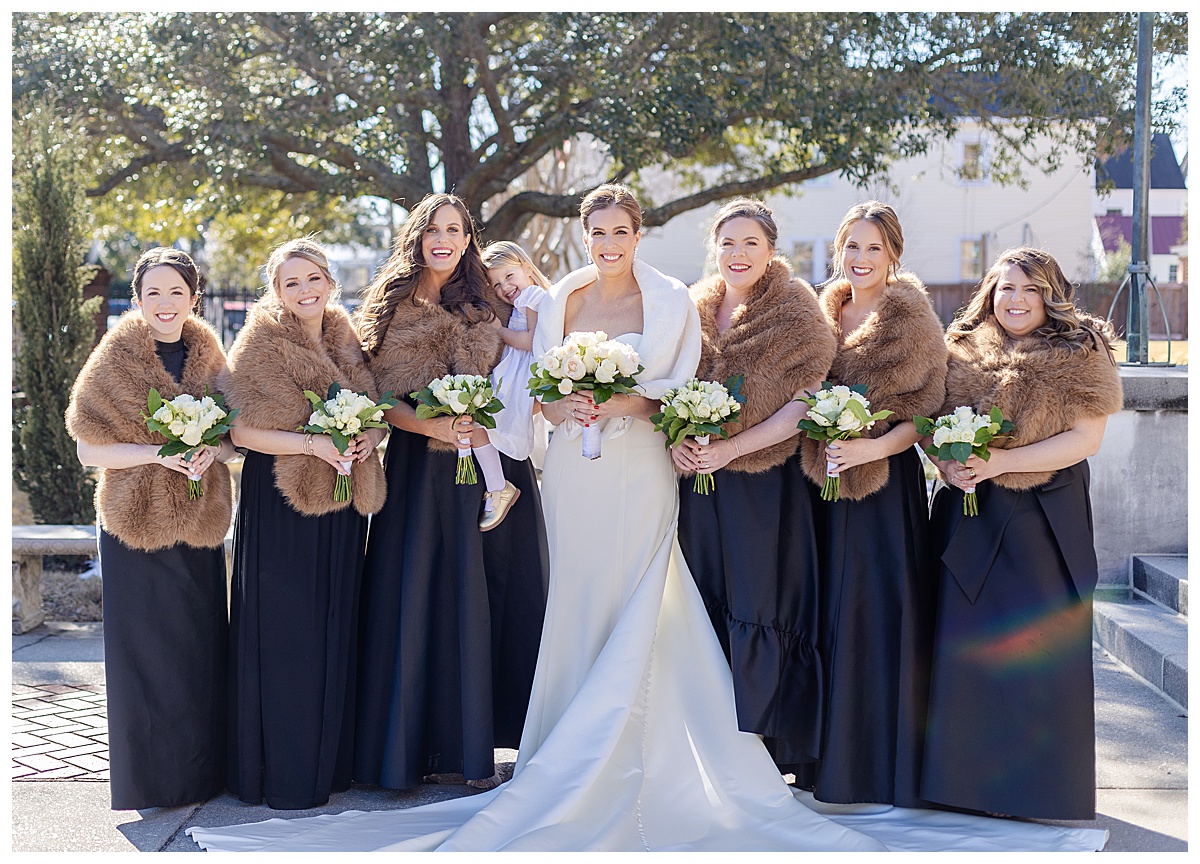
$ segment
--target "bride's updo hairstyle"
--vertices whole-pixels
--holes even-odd
[[[335,301],[340,294],[340,285],[333,275],[327,252],[319,243],[310,237],[306,237],[285,242],[272,250],[265,268],[265,279],[268,290],[278,296],[280,292],[278,281],[279,269],[291,258],[301,258],[317,266],[333,287],[328,301]]]
[[[606,183],[595,188],[584,197],[580,207],[580,216],[585,235],[589,227],[589,217],[597,211],[611,207],[617,207],[623,210],[629,215],[635,233],[641,232],[642,223],[642,210],[632,190],[622,184]]]
[[[890,259],[887,275],[889,281],[895,278],[900,268],[900,260],[904,247],[903,234],[898,216],[892,207],[879,201],[867,201],[852,206],[847,212],[837,230],[834,242],[834,278],[843,278],[845,274],[842,267],[842,253],[852,226],[860,221],[868,221],[878,228],[883,238],[884,246]]]
[[[1111,352],[1110,340],[1114,336],[1108,323],[1091,316],[1077,308],[1075,286],[1065,275],[1056,259],[1046,251],[1030,247],[1019,247],[1004,251],[987,272],[969,303],[947,328],[947,338],[952,341],[961,339],[989,318],[995,321],[994,294],[1009,265],[1016,265],[1041,292],[1047,318],[1046,323],[1031,334],[1045,338],[1053,344],[1073,351],[1085,347],[1103,348]]]
[[[761,201],[747,198],[739,198],[725,204],[714,217],[710,233],[710,245],[715,250],[719,241],[720,229],[728,222],[737,218],[751,219],[759,224],[770,247],[773,251],[777,245],[778,229],[773,216],[773,211]]]

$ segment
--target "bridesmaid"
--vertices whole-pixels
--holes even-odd
[[[817,641],[818,583],[817,544],[813,520],[814,495],[795,457],[798,445],[797,426],[807,407],[794,397],[819,388],[835,355],[835,340],[811,286],[793,276],[785,259],[774,256],[778,231],[771,210],[759,201],[741,199],[729,203],[716,214],[710,235],[720,273],[690,288],[700,316],[703,343],[697,378],[722,382],[732,375],[743,374],[746,400],[738,422],[727,427],[732,437],[700,445],[691,437],[671,452],[676,465],[689,475],[680,484],[679,542],[733,671],[739,729],[762,735],[780,767],[814,760],[818,756],[824,689]],[[711,495],[694,494],[690,473],[719,471]]]
[[[818,516],[823,562],[821,653],[828,674],[821,762],[797,774],[797,783],[811,787],[817,800],[838,803],[920,804],[919,785],[934,608],[926,489],[912,417],[940,409],[945,393],[946,351],[940,322],[920,281],[898,266],[904,242],[898,216],[890,206],[874,201],[854,205],[845,216],[835,236],[836,279],[826,286],[819,300],[839,345],[828,377],[834,384],[865,385],[873,411],[889,409],[896,413],[857,439],[827,445],[805,437],[801,449],[804,470],[812,482],[822,486],[829,462],[841,480],[841,501],[819,503]]]
[[[125,314],[94,350],[74,384],[66,414],[67,431],[76,439],[80,463],[102,469],[95,496],[103,595],[111,806],[116,810],[179,806],[209,799],[223,790],[225,754],[225,682],[227,662],[226,570],[223,546],[231,515],[232,483],[225,462],[237,455],[227,440],[218,448],[203,447],[186,464],[181,456],[158,457],[157,452],[167,439],[149,430],[142,419],[152,387],[167,401],[187,392],[195,397],[214,390],[225,361],[219,338],[195,311],[204,281],[188,254],[165,246],[144,252],[134,267],[132,285],[136,308]],[[202,475],[202,498],[189,500],[186,476]]]
[[[922,789],[925,799],[957,807],[1028,818],[1082,820],[1094,819],[1095,797],[1091,602],[1098,575],[1093,539],[1087,458],[1098,452],[1108,416],[1122,409],[1121,383],[1110,349],[1108,325],[1076,308],[1074,289],[1053,257],[1039,249],[1019,248],[1003,253],[986,275],[972,301],[950,326],[946,337],[950,354],[945,413],[964,405],[986,414],[995,405],[1016,425],[1012,437],[994,442],[989,461],[937,463],[950,485],[934,498],[932,529],[941,558],[938,613]],[[963,489],[977,488],[979,516],[963,517]]]
[[[380,395],[366,365],[347,312],[334,302],[337,290],[324,249],[310,239],[287,242],[273,251],[266,266],[267,293],[255,304],[232,349],[224,389],[231,405],[240,409],[233,442],[246,451],[235,531],[230,631],[231,682],[229,789],[243,801],[278,809],[302,809],[324,805],[332,791],[344,791],[351,783],[356,617],[368,515],[379,510],[385,497],[383,469],[375,450],[384,430],[367,429],[340,455],[329,436],[299,433],[312,411],[304,389],[324,395],[332,382],[376,398]],[[339,504],[332,496],[341,461],[352,461],[353,501]]]
[[[457,440],[473,436],[472,445],[486,444],[486,436],[467,419],[418,419],[410,399],[385,414],[392,427],[386,453],[386,470],[392,491],[382,512],[372,521],[363,586],[355,780],[392,788],[412,787],[431,774],[462,773],[471,787],[485,789],[499,785],[493,748],[518,746],[533,678],[546,597],[548,558],[540,495],[531,463],[499,455],[505,477],[520,490],[519,499],[502,523],[482,536],[479,527],[484,486],[454,484]],[[402,399],[446,373],[487,375],[500,357],[502,344],[474,224],[464,202],[452,194],[429,195],[414,208],[398,236],[391,256],[366,293],[361,313],[362,344],[379,384]]]

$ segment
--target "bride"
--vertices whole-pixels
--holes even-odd
[[[585,197],[580,212],[592,265],[570,274],[554,287],[539,319],[533,353],[542,354],[572,332],[601,330],[638,350],[643,367],[637,395],[621,395],[596,406],[586,394],[573,394],[542,409],[555,428],[544,466],[543,499],[550,548],[551,580],[536,675],[513,780],[487,793],[404,810],[356,812],[211,829],[192,827],[186,831],[205,849],[239,851],[491,850],[558,851],[568,850],[859,851],[957,849],[1098,849],[1108,834],[948,813],[821,804],[786,786],[757,735],[738,732],[730,671],[675,539],[679,488],[663,438],[647,421],[662,394],[693,376],[700,354],[700,321],[684,285],[635,259],[641,226],[641,210],[629,189],[607,183]],[[600,425],[603,455],[594,461],[582,457],[580,435],[583,424]]]

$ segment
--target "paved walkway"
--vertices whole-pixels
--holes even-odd
[[[334,796],[326,806],[302,811],[273,811],[264,806],[248,806],[227,794],[189,807],[110,811],[101,624],[50,623],[13,639],[12,690],[12,851],[200,851],[183,830],[192,825],[210,826],[358,810],[396,809],[471,793],[463,785],[429,785],[398,791],[360,785]],[[1094,648],[1097,731],[1097,820],[1059,824],[1108,829],[1111,835],[1106,851],[1187,851],[1188,829],[1187,758],[1187,715],[1132,675],[1099,648]],[[498,762],[512,761],[515,751],[497,751]]]

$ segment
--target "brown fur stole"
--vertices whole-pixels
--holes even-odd
[[[834,358],[836,343],[813,289],[804,281],[794,277],[786,261],[776,257],[752,289],[746,303],[734,310],[730,328],[719,334],[715,320],[727,287],[719,274],[694,284],[690,290],[700,316],[702,336],[702,352],[696,378],[720,382],[735,374],[744,374],[743,394],[747,397],[738,421],[725,427],[731,436],[766,420],[793,399],[801,387],[822,381]],[[725,470],[760,473],[782,464],[796,451],[800,438],[794,437],[732,460]]]
[[[321,343],[313,342],[305,333],[298,319],[271,293],[256,301],[230,352],[228,373],[221,381],[229,403],[241,410],[235,422],[254,428],[294,432],[306,424],[313,409],[302,391],[309,389],[324,398],[332,382],[377,399],[381,394],[364,360],[357,335],[345,310],[332,302],[324,308]],[[386,497],[386,482],[378,452],[352,467],[352,502],[336,502],[333,497],[337,471],[321,458],[302,454],[276,455],[274,465],[275,484],[292,508],[305,515],[318,516],[352,506],[363,516],[380,511]]]
[[[886,286],[875,308],[862,325],[849,334],[842,334],[840,312],[852,294],[849,282],[843,279],[828,286],[819,297],[825,316],[840,344],[828,377],[834,384],[865,385],[872,412],[889,408],[895,415],[874,425],[863,437],[878,438],[896,424],[939,409],[945,398],[946,354],[942,327],[923,286],[913,274],[904,272]],[[884,488],[889,478],[889,460],[881,459],[841,471],[840,497],[857,501]],[[801,445],[804,472],[815,484],[822,485],[826,477],[822,443],[805,437]]]
[[[203,397],[206,386],[214,393],[226,360],[216,332],[201,319],[189,315],[181,332],[187,351],[181,382],[176,383],[156,354],[154,335],[139,311],[131,310],[105,335],[87,361],[74,384],[66,414],[67,430],[72,437],[93,444],[125,443],[163,445],[168,439],[148,429],[140,414],[148,412],[147,399],[151,387],[157,390],[165,401],[185,393]],[[156,464],[101,470],[95,501],[101,525],[128,547],[150,552],[181,544],[203,548],[220,547],[231,522],[232,484],[228,466],[216,462],[202,475],[203,496],[189,501],[186,476]]]
[[[402,401],[437,378],[447,374],[488,375],[500,359],[503,344],[496,328],[487,323],[472,324],[463,317],[440,306],[421,302],[402,301],[398,305],[378,350],[369,360],[370,367],[381,388],[392,391]],[[427,448],[434,451],[453,452],[456,446],[434,438],[428,438]]]
[[[1081,322],[1092,335],[1091,346],[1073,350],[1036,335],[1013,340],[993,318],[984,319],[974,330],[955,339],[948,337],[949,361],[946,402],[939,413],[948,413],[958,406],[969,406],[985,414],[995,405],[1015,426],[1011,438],[996,439],[990,447],[1006,449],[1032,444],[1070,429],[1079,418],[1104,416],[1121,411],[1124,402],[1118,369],[1098,333],[1098,323],[1084,318]],[[1012,490],[1032,489],[1049,481],[1056,472],[1005,473],[992,479],[999,485]]]

